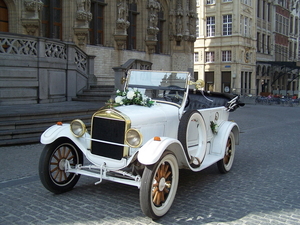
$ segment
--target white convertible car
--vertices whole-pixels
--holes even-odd
[[[102,180],[106,180],[136,186],[140,193],[140,206],[145,215],[157,219],[165,215],[171,207],[176,194],[179,178],[179,169],[189,169],[197,173],[216,162],[221,173],[227,173],[231,168],[234,160],[235,148],[239,141],[239,128],[236,123],[228,120],[229,112],[243,105],[239,100],[238,96],[219,93],[200,91],[203,81],[192,82],[188,72],[130,70],[127,76],[124,90],[117,90],[115,99],[110,101],[102,108],[95,112],[91,119],[91,129],[89,133],[84,123],[77,118],[69,124],[58,123],[47,129],[41,136],[41,143],[46,145],[40,157],[39,168],[39,175],[42,183],[50,192],[59,193],[71,190],[77,182],[81,174],[96,178],[95,184],[99,184]],[[88,159],[88,164],[83,164],[83,155]]]

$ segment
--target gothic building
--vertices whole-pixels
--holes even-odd
[[[32,95],[28,96],[28,101],[35,102],[35,98],[40,99],[39,93],[44,90],[40,85],[44,85],[41,81],[46,81],[49,88],[53,83],[66,82],[67,90],[56,90],[61,96],[66,95],[68,100],[91,84],[106,85],[115,85],[115,68],[125,65],[129,60],[137,59],[149,63],[152,70],[177,70],[193,72],[193,61],[194,43],[196,39],[196,0],[0,0],[0,58],[7,59],[13,55],[18,56],[14,59],[27,61],[20,56],[29,55],[35,64],[31,66],[31,81],[35,79],[39,85],[32,85]],[[1,102],[11,102],[3,100],[11,94],[20,99],[23,91],[21,83],[24,81],[24,77],[16,76],[9,78],[17,70],[27,70],[27,67],[14,68],[9,62],[4,60],[0,65],[4,69],[0,71],[0,80],[6,80],[5,84],[0,82],[1,89],[16,86],[13,82],[18,82],[19,88],[8,94],[8,90],[0,94]],[[76,90],[72,91],[67,77],[68,72],[64,75],[63,69],[52,76],[52,72],[55,68],[55,63],[68,65],[65,70],[78,66],[80,64],[84,65],[81,69],[90,68],[84,75],[81,70],[70,71],[74,75]],[[43,101],[37,102],[50,102],[48,93],[44,92]],[[74,65],[70,66],[70,61],[75,61]],[[36,67],[43,65],[43,70]],[[73,47],[75,51],[68,50]],[[57,58],[57,62],[51,60]],[[64,101],[60,97],[58,101]],[[16,96],[18,92],[20,96]]]

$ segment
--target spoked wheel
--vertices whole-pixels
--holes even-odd
[[[219,171],[224,174],[230,171],[231,168],[233,164],[235,152],[235,141],[234,134],[231,132],[228,138],[225,151],[224,158],[218,161],[217,164]]]
[[[72,189],[76,184],[80,176],[73,173],[67,173],[65,170],[65,165],[66,161],[69,161],[70,165],[74,166],[77,164],[83,164],[83,156],[81,151],[77,148],[75,144],[68,139],[59,139],[54,142],[45,146],[42,153],[40,157],[39,166],[39,173],[40,179],[45,188],[54,193],[60,193],[68,191]]]
[[[153,219],[157,219],[163,216],[167,213],[171,206],[175,197],[177,189],[179,177],[179,171],[176,157],[172,153],[167,151],[163,155],[159,161],[154,165],[150,166],[146,166],[142,178],[142,182],[140,190],[140,202],[141,208],[145,215]]]

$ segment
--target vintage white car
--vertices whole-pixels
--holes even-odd
[[[95,112],[91,119],[91,129],[89,133],[84,123],[77,118],[69,124],[58,123],[47,129],[41,136],[41,143],[46,145],[40,157],[39,168],[39,175],[42,183],[50,192],[59,193],[71,190],[77,182],[81,174],[96,178],[95,184],[99,184],[102,180],[106,180],[136,186],[140,193],[140,206],[145,215],[153,219],[157,219],[165,215],[172,205],[177,189],[179,178],[179,169],[187,169],[198,172],[215,163],[216,162],[221,173],[227,173],[231,168],[234,160],[235,146],[239,141],[239,126],[234,122],[228,121],[229,113],[244,104],[239,102],[239,96],[217,93],[207,92],[200,90],[203,81],[192,82],[189,72],[150,71],[130,70],[127,75],[124,90],[117,90],[114,101],[110,101],[106,106]],[[83,164],[83,155],[87,158],[90,164]]]

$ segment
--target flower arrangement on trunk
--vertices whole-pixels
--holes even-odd
[[[127,89],[124,91],[117,90],[116,92],[115,103],[118,105],[138,105],[150,107],[153,105],[154,105],[155,101],[153,101],[153,100],[136,89],[130,88],[132,89]]]

